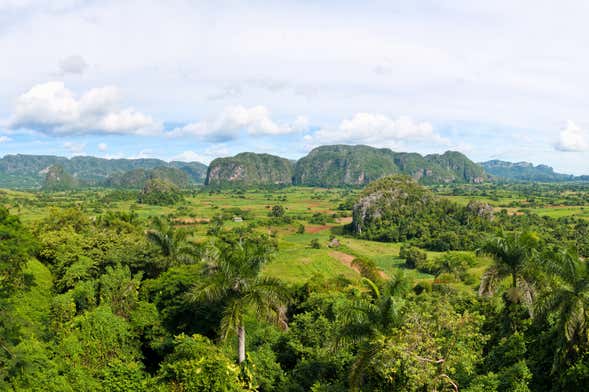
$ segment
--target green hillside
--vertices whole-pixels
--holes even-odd
[[[241,153],[233,157],[223,158],[218,158],[212,161],[208,169],[206,185],[215,185],[215,186],[231,184],[250,185],[288,185],[292,184],[293,168],[291,161],[280,157],[267,154]]]

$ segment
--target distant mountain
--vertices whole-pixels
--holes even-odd
[[[198,184],[205,181],[207,166],[197,162],[167,162],[157,159],[107,159],[85,156],[74,157],[70,159],[62,157],[42,155],[28,155],[18,154],[16,155],[7,155],[0,159],[0,187],[11,188],[40,188],[45,182],[45,172],[50,166],[58,165],[67,173],[82,183],[91,186],[102,185],[109,177],[138,169],[150,170],[160,167],[169,167],[178,169],[187,174],[191,181]]]
[[[579,181],[585,181],[587,176],[581,176],[577,177],[567,174],[555,173],[552,167],[544,165],[539,165],[535,166],[531,163],[527,162],[519,162],[515,163],[498,160],[493,160],[480,163],[486,172],[499,179],[518,181],[553,182],[578,180]]]
[[[287,159],[272,155],[266,154],[259,154],[246,152],[238,154],[233,157],[221,158],[217,158],[210,163],[205,184],[218,186],[219,185],[237,184],[242,185],[283,185],[292,184],[293,168],[292,162]]]
[[[122,173],[117,173],[107,178],[101,185],[108,187],[132,189],[139,189],[144,188],[149,181],[154,179],[165,180],[179,188],[186,188],[193,182],[185,171],[174,167],[157,167],[153,169],[136,169]]]
[[[302,158],[296,163],[293,181],[295,185],[334,187],[346,185],[362,185],[388,174],[400,172],[393,159],[392,152],[387,149],[377,149],[372,147],[364,146],[332,145],[334,146],[323,146],[315,148],[306,156]]]
[[[44,170],[45,178],[42,187],[44,190],[57,191],[62,191],[67,190],[74,189],[80,185],[78,180],[73,177],[65,171],[63,167],[59,165],[53,165]]]
[[[461,153],[453,151],[423,156],[417,153],[395,152],[386,148],[377,148],[361,145],[329,145],[315,148],[297,162],[269,154],[241,153],[232,157],[218,158],[212,161],[209,167],[199,162],[167,162],[157,159],[106,159],[86,156],[70,158],[44,155],[7,155],[0,159],[0,188],[23,188],[68,189],[75,187],[102,186],[106,187],[140,189],[144,188],[148,181],[156,179],[168,182],[181,189],[193,184],[222,185],[290,185],[333,187],[359,187],[390,174],[405,174],[424,184],[459,183],[478,183],[492,180],[553,182],[560,181],[589,181],[589,176],[579,176],[557,173],[549,166],[520,162],[516,163],[494,160],[477,164]]]
[[[476,183],[485,181],[488,177],[482,168],[460,153],[449,151],[441,155],[435,154],[425,156],[415,153],[404,153],[394,152],[389,149],[379,149],[367,146],[334,145],[317,147],[297,162],[293,182],[298,185],[335,187],[342,186],[360,186],[390,174],[403,174],[408,175],[424,184],[460,182]]]

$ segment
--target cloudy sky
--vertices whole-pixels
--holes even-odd
[[[316,145],[337,143],[360,144],[426,153],[460,150],[475,160],[500,159],[550,164],[560,171],[589,174],[589,1],[450,1],[390,0],[381,2],[363,1],[218,1],[0,0],[0,155],[16,153],[124,157],[151,157],[209,162],[213,158],[243,151],[267,152],[298,159]]]

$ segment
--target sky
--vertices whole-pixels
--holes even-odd
[[[90,155],[109,158],[150,158],[204,162],[245,151],[271,153],[296,160],[317,146],[327,144],[363,144],[425,154],[457,149],[476,161],[495,159],[548,164],[561,172],[589,175],[589,2],[583,0],[487,1],[456,0],[438,1],[403,0],[373,1],[248,1],[0,0],[0,154]]]

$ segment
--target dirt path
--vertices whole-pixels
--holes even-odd
[[[356,258],[354,256],[338,251],[331,251],[327,254],[331,257],[336,259],[342,263],[343,264],[359,273],[360,273],[360,269],[356,266],[352,265],[352,261]]]
[[[357,272],[361,273],[360,269],[356,266],[352,264],[353,260],[357,257],[338,251],[332,251],[327,254],[331,257],[336,259],[345,265]],[[385,272],[381,270],[377,270],[380,277],[387,280],[390,278]]]

